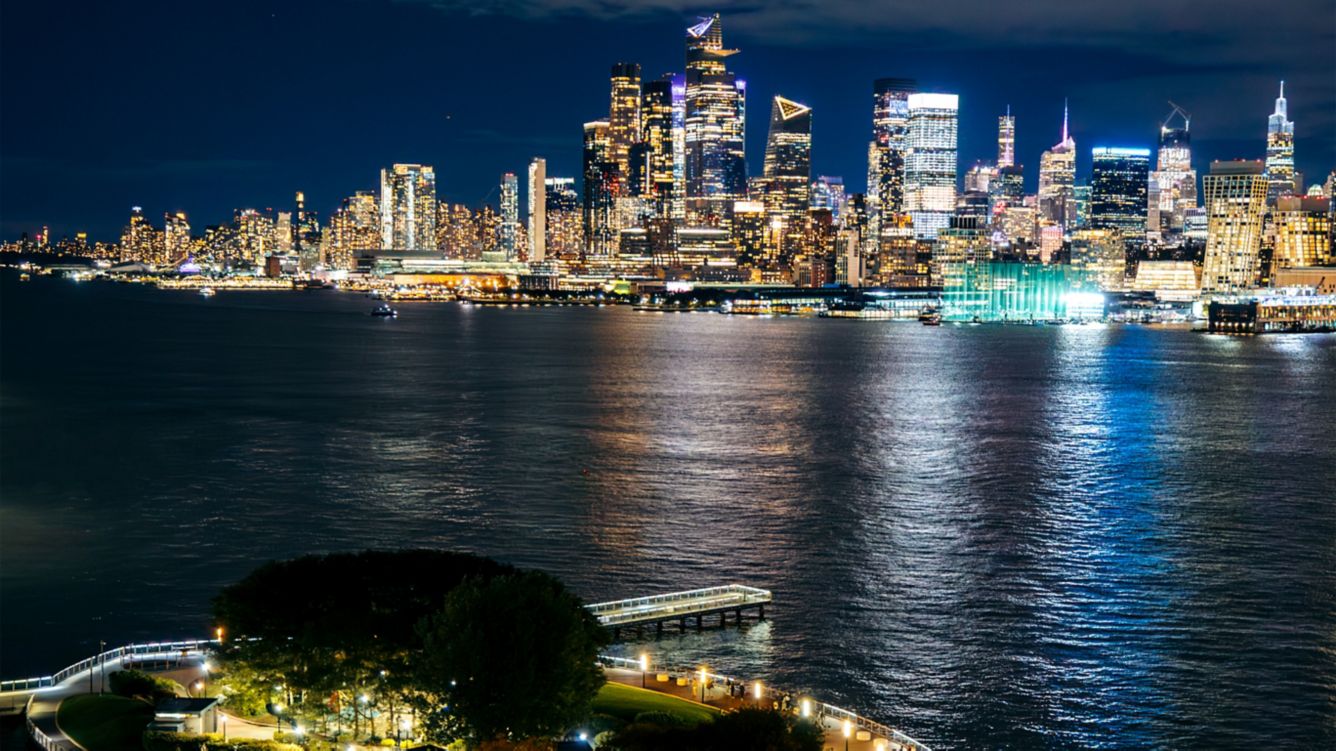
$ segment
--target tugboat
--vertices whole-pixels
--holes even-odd
[[[397,317],[397,311],[387,304],[382,304],[371,311],[372,317],[385,317],[392,318]]]

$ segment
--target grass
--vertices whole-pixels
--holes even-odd
[[[64,733],[88,751],[121,751],[143,748],[143,732],[155,714],[153,708],[144,701],[112,695],[80,695],[67,698],[59,706],[57,712],[57,722]]]
[[[687,724],[697,724],[712,720],[721,713],[717,709],[666,694],[617,683],[608,682],[602,687],[594,701],[593,708],[594,713],[610,715],[629,722],[642,712],[662,712],[675,716]]]

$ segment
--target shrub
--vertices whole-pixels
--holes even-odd
[[[108,687],[113,694],[130,698],[143,698],[155,703],[158,699],[175,696],[176,690],[176,684],[168,680],[151,675],[140,670],[117,670],[108,676]]]
[[[221,740],[216,736],[207,736],[161,731],[148,731],[144,737],[144,747],[146,751],[302,751],[299,746],[270,740],[236,739]]]

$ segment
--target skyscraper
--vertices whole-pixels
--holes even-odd
[[[550,177],[545,180],[546,194],[545,219],[546,229],[546,246],[545,253],[548,258],[579,259],[583,246],[583,233],[579,194],[575,190],[574,179],[569,177]]]
[[[873,82],[873,138],[869,148],[869,180],[867,195],[874,219],[881,213],[900,213],[903,209],[904,194],[906,141],[909,122],[909,96],[917,90],[917,84],[913,79],[883,78]]]
[[[1247,289],[1255,284],[1260,271],[1259,257],[1268,188],[1268,181],[1261,161],[1218,161],[1212,163],[1210,173],[1203,178],[1203,192],[1207,217],[1207,239],[1201,284],[1203,292],[1229,293]]]
[[[1275,101],[1275,109],[1268,119],[1267,145],[1265,167],[1265,173],[1268,183],[1268,199],[1274,201],[1277,197],[1295,192],[1294,143],[1294,123],[1287,118],[1287,101],[1284,95],[1284,82],[1281,81],[1279,95]]]
[[[641,118],[641,140],[645,148],[647,173],[645,179],[647,189],[652,201],[655,215],[665,219],[671,216],[674,197],[674,167],[673,84],[672,75],[644,83],[642,91]]]
[[[383,248],[403,250],[435,250],[436,192],[434,172],[431,166],[412,164],[395,164],[391,169],[381,169],[381,240]]]
[[[723,48],[720,16],[715,14],[687,29],[686,40],[685,118],[684,126],[685,172],[688,222],[696,224],[727,220],[735,201],[746,197],[745,141],[745,83],[726,70],[725,59],[738,51]]]
[[[911,216],[916,237],[930,239],[935,238],[938,230],[947,227],[956,204],[958,96],[954,94],[928,93],[909,94],[907,101],[909,115],[906,136],[904,180],[904,211]]]
[[[997,167],[1001,169],[1015,165],[1015,118],[1011,114],[1009,105],[1006,114],[999,117]]]
[[[1161,126],[1156,170],[1150,174],[1148,205],[1148,229],[1166,239],[1181,234],[1183,230],[1186,212],[1197,206],[1196,172],[1191,168],[1190,121],[1189,115],[1171,102],[1173,109]],[[1173,124],[1176,117],[1181,121],[1181,126]]]
[[[807,213],[810,201],[811,133],[812,115],[811,108],[780,96],[774,96],[763,171],[766,189],[765,200],[770,217],[783,221],[786,227],[792,230],[798,227]]]
[[[190,252],[191,228],[184,212],[169,213],[164,215],[164,241],[166,257],[169,261],[177,261],[188,256]]]
[[[1275,245],[1272,258],[1272,270],[1323,265],[1332,262],[1331,246],[1332,230],[1331,202],[1326,196],[1280,196],[1272,212],[1272,222],[1275,229]]]
[[[609,115],[609,160],[614,162],[624,176],[629,174],[629,159],[632,146],[641,141],[641,69],[638,63],[616,63],[611,70],[611,91]]]
[[[518,187],[516,175],[510,172],[503,174],[500,189],[500,218],[498,228],[498,246],[497,251],[504,254],[507,261],[519,261],[518,234],[519,217],[518,206]]]
[[[614,214],[617,198],[621,191],[621,176],[615,163],[609,160],[609,125],[605,120],[584,123],[583,175],[584,181],[584,205],[583,210],[586,253],[596,257],[610,257],[617,244],[617,231],[614,225]]]
[[[546,239],[547,235],[546,220],[546,159],[536,157],[530,163],[528,173],[528,194],[527,199],[528,221],[528,238],[529,242],[528,259],[532,263],[542,263],[546,257]]]
[[[840,223],[845,214],[847,199],[843,178],[838,176],[819,176],[811,183],[810,207],[816,209],[826,209],[830,210],[835,221]]]
[[[1076,218],[1076,204],[1074,198],[1075,170],[1075,142],[1069,134],[1067,108],[1065,103],[1061,141],[1041,155],[1039,174],[1038,209],[1040,220],[1066,228],[1074,227]]]
[[[1092,228],[1118,230],[1125,242],[1139,246],[1145,244],[1150,150],[1142,148],[1095,147],[1092,151],[1092,168],[1089,223]]]

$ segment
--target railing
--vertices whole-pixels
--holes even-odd
[[[103,652],[75,663],[49,676],[0,681],[0,693],[34,691],[56,687],[71,678],[84,672],[120,658],[128,657],[158,657],[183,655],[188,656],[197,656],[202,653],[203,649],[217,642],[210,640],[188,640],[184,641],[157,642],[127,645]]]
[[[814,702],[818,718],[831,718],[840,723],[847,721],[855,728],[865,730],[874,735],[891,740],[912,751],[932,751],[929,747],[898,730],[861,716],[850,710],[822,702]],[[695,678],[704,675],[705,679],[717,684],[722,681],[745,684],[750,682],[735,677],[722,675],[699,669],[672,667],[649,664],[644,672],[665,672],[672,676]],[[597,662],[606,667],[626,669],[639,672],[643,669],[640,660],[614,656],[600,655]],[[800,697],[799,693],[762,683],[762,696],[785,694]],[[812,705],[800,704],[804,708]],[[807,699],[801,701],[810,702],[814,700]]]
[[[665,618],[680,614],[688,614],[707,609],[720,609],[769,603],[774,598],[768,590],[742,585],[725,585],[716,587],[678,592],[646,597],[591,604],[587,608],[605,625],[610,625],[659,617]]]
[[[25,722],[30,738],[45,751],[66,751],[66,749],[59,743],[45,734],[31,719],[31,712],[25,711]],[[29,697],[29,710],[32,701],[34,697]]]

